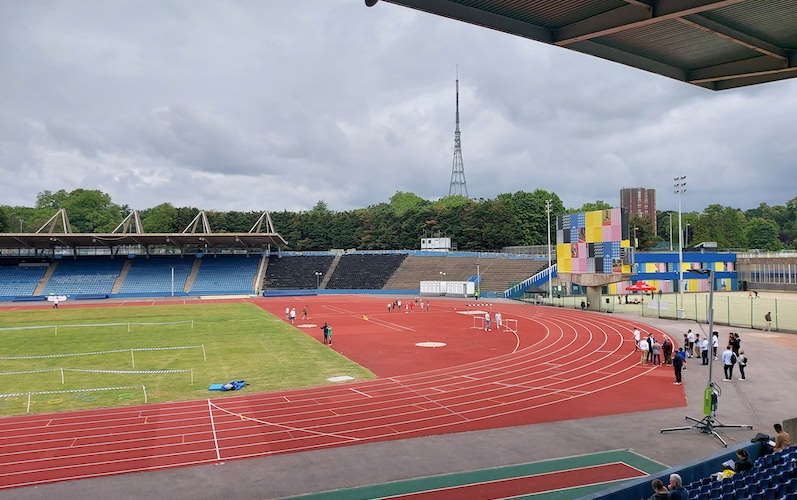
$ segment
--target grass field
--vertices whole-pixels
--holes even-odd
[[[70,308],[23,311],[0,311],[0,328],[59,325],[55,328],[0,330],[0,358],[22,357],[26,359],[0,359],[0,394],[19,394],[11,397],[0,397],[0,415],[50,412],[143,404],[145,391],[149,403],[176,401],[327,385],[329,377],[347,375],[357,380],[373,379],[374,375],[297,329],[252,304],[241,303],[227,304],[208,304],[103,308]],[[232,380],[245,380],[249,384],[243,390],[227,392],[207,391],[210,383],[225,383]],[[188,372],[148,374],[136,373],[96,373],[69,370],[143,371],[166,370],[192,370]],[[42,357],[55,355],[103,352],[124,349],[120,352],[76,356]],[[85,391],[91,388],[135,387],[104,391]],[[122,323],[118,326],[66,326]],[[137,349],[190,347],[166,350],[139,350]],[[45,394],[28,394],[51,391],[80,391]],[[57,370],[32,373],[18,373],[51,369]],[[185,322],[177,324],[135,324]]]

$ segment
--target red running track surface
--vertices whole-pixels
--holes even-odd
[[[640,366],[631,335],[634,324],[615,316],[516,304],[479,304],[469,308],[463,301],[433,300],[429,311],[387,312],[387,300],[355,296],[259,299],[252,302],[282,317],[287,304],[297,308],[296,327],[321,340],[320,325],[326,321],[333,325],[333,348],[381,376],[375,380],[274,393],[246,394],[198,401],[6,418],[0,419],[0,489],[72,479],[183,466],[405,438],[633,412],[687,405],[681,386],[673,386],[671,369]],[[499,331],[494,323],[491,333],[473,327],[472,311],[495,311],[518,322],[518,333]],[[444,342],[446,347],[422,348],[414,344],[426,341]],[[662,339],[664,332],[636,325]],[[301,320],[301,308],[309,305],[309,319]],[[657,398],[643,397],[656,392]]]

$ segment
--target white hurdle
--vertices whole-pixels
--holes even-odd
[[[515,319],[505,319],[503,320],[504,332],[518,333],[518,321]]]
[[[485,328],[485,318],[481,315],[472,315],[473,319],[473,325],[470,329],[475,329],[484,330]]]

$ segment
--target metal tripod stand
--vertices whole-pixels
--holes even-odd
[[[720,428],[739,428],[752,429],[752,425],[746,424],[723,424],[715,418],[718,398],[721,393],[720,389],[716,384],[712,383],[706,388],[706,397],[709,401],[709,405],[710,413],[700,420],[686,415],[684,419],[694,422],[694,425],[661,429],[660,433],[676,431],[696,429],[703,433],[712,434],[721,442],[724,447],[728,446],[725,440],[719,435],[715,429]]]

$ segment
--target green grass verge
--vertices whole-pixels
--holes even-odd
[[[56,332],[55,328],[0,331],[0,357],[34,356],[159,347],[204,346],[208,360],[204,362],[201,348],[155,351],[140,351],[78,356],[29,359],[0,359],[0,373],[16,372],[55,368],[101,370],[193,370],[194,384],[190,385],[190,373],[148,374],[90,373],[65,371],[62,385],[60,371],[6,375],[0,375],[0,394],[25,393],[15,397],[0,397],[0,416],[141,404],[145,401],[142,388],[120,390],[30,395],[30,405],[28,392],[39,392],[134,386],[145,386],[149,403],[189,400],[326,385],[332,384],[326,379],[346,374],[357,380],[374,379],[373,374],[278,318],[252,304],[243,303],[225,304],[216,303],[171,306],[138,306],[107,308],[72,308],[25,311],[0,311],[0,328],[60,325]],[[208,391],[209,384],[245,379],[249,385],[241,391],[225,392]],[[125,326],[68,327],[64,325],[125,322]],[[126,323],[160,323],[192,320],[194,324],[130,325],[129,332]]]

